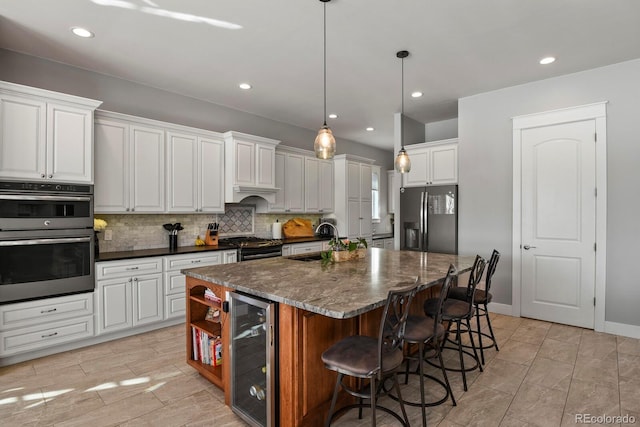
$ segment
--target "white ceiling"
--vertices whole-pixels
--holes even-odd
[[[640,57],[640,0],[333,0],[327,3],[327,111],[339,114],[339,119],[327,119],[336,136],[387,149],[393,148],[393,114],[401,110],[401,63],[395,52],[405,49],[412,54],[404,61],[405,115],[424,123],[457,117],[457,99],[486,91],[611,64]],[[315,0],[0,0],[0,47],[72,65],[216,103],[308,129],[318,129],[323,123],[323,2]],[[71,35],[69,27],[85,26],[95,33],[95,38],[83,39]],[[203,17],[241,25],[241,29],[219,28]],[[537,60],[550,54],[559,58],[553,65],[541,66]],[[250,82],[254,88],[248,92],[237,89],[240,82]],[[425,95],[415,100],[408,95],[418,89]],[[367,125],[377,129],[366,133]]]

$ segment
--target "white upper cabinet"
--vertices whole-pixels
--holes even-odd
[[[328,213],[333,211],[333,161],[315,159],[313,152],[292,147],[279,146],[275,154],[275,171],[276,187],[279,189],[275,195],[275,201],[268,204],[268,212],[275,213]]]
[[[230,203],[236,203],[249,196],[261,196],[271,203],[275,203],[275,193],[277,192],[275,172],[275,148],[281,141],[231,131],[224,134],[226,167],[225,176],[225,202]]]
[[[333,162],[328,160],[320,160],[313,157],[305,157],[305,211],[309,213],[328,213],[333,212],[334,200],[334,188],[333,183],[334,181]]]
[[[95,204],[94,209],[96,213],[144,213],[165,211],[165,179],[165,156],[164,129],[141,122],[137,122],[134,117],[104,112],[98,112],[96,120],[95,146],[96,156],[94,199]]]
[[[458,182],[457,138],[447,140],[404,146],[411,160],[411,171],[403,175],[403,182],[405,187],[412,187],[430,185],[453,184]]]
[[[224,154],[224,141],[220,138],[210,138],[195,134],[172,131],[167,131],[167,211],[188,213],[201,212],[224,212],[223,186]]]
[[[0,81],[0,178],[66,182],[93,183],[93,112],[101,102]]]
[[[361,237],[370,240],[372,236],[372,196],[371,192],[372,186],[372,160],[348,155],[339,155],[334,157],[334,170],[335,182],[339,184],[335,186],[335,202],[334,213],[336,218],[337,226],[341,236],[345,236],[352,239]]]

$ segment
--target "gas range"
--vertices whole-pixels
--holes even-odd
[[[238,261],[243,261],[282,256],[282,248],[283,242],[279,239],[269,239],[252,236],[242,236],[238,237],[232,237],[219,240],[219,244],[225,246],[238,248]]]

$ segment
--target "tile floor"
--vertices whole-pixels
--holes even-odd
[[[484,372],[473,371],[468,375],[469,391],[463,393],[460,373],[449,374],[458,404],[453,408],[450,402],[428,409],[429,426],[453,427],[462,426],[559,426],[580,425],[575,416],[627,416],[611,423],[598,423],[599,419],[584,419],[596,425],[640,425],[640,340],[621,337],[552,323],[492,314],[492,320],[500,346],[499,353],[492,349],[485,352],[486,362]],[[184,362],[184,327],[178,326],[0,368],[0,426],[245,426],[223,403],[223,393],[201,377]],[[357,411],[351,411],[335,422],[335,426],[362,426],[371,424],[366,410],[362,421],[357,419]],[[403,386],[403,397],[410,399],[417,395],[417,376],[412,376],[408,386]],[[420,408],[407,407],[412,426],[421,426]],[[381,414],[377,425],[395,425],[389,417]],[[382,403],[394,410],[398,403],[383,397]],[[458,355],[446,351],[446,363],[452,363]]]

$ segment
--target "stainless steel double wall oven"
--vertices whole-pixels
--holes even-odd
[[[94,290],[93,186],[80,184],[42,183],[9,181],[1,181],[0,186],[0,304],[90,291]]]

